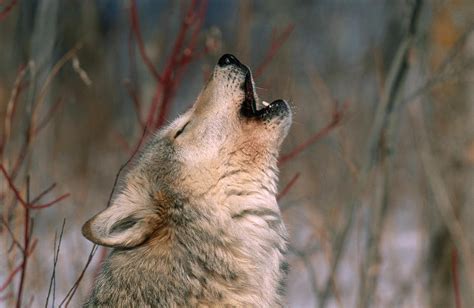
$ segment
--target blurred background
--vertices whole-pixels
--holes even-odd
[[[230,52],[253,69],[260,97],[268,101],[285,97],[294,108],[294,123],[282,150],[279,204],[291,236],[289,259],[291,268],[287,296],[289,307],[474,307],[474,2],[469,0],[393,1],[367,0],[270,1],[232,0],[187,1],[115,0],[0,0],[0,275],[0,307],[79,306],[87,296],[94,276],[107,252],[104,248],[95,249],[79,232],[84,221],[106,206],[117,173],[145,137],[191,105],[221,54]]]

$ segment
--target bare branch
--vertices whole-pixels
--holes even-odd
[[[11,13],[13,9],[16,5],[18,1],[19,0],[12,0],[9,4],[5,6],[5,7],[0,13],[0,22],[1,22],[6,19],[7,16]]]
[[[337,103],[333,113],[331,121],[324,127],[319,131],[302,143],[300,144],[287,154],[280,157],[278,164],[282,165],[290,161],[300,154],[310,146],[329,134],[330,132],[340,124],[344,114],[347,109],[349,105],[347,101],[341,107],[337,107]]]
[[[467,235],[455,214],[453,205],[450,198],[445,182],[437,164],[433,157],[432,151],[428,139],[423,117],[421,115],[415,119],[413,113],[411,113],[413,124],[417,127],[416,131],[418,132],[417,141],[417,148],[423,168],[424,174],[434,198],[434,205],[449,233],[457,249],[459,250],[461,258],[466,269],[466,280],[469,284],[470,289],[474,289],[474,273],[472,247],[467,239]]]
[[[141,33],[137,7],[136,0],[130,0],[130,20],[131,28],[137,43],[140,55],[149,71],[152,75],[156,82],[160,83],[163,82],[162,78],[155,68],[154,65],[151,61],[146,52],[143,40]]]
[[[4,127],[1,140],[0,141],[0,163],[3,159],[3,154],[6,146],[10,137],[12,122],[17,103],[22,92],[23,88],[24,77],[26,72],[26,66],[20,66],[9,100],[7,104],[6,114],[4,122]]]
[[[60,231],[58,243],[56,243],[57,237],[57,232],[55,233],[54,246],[53,267],[52,273],[48,290],[45,306],[45,308],[47,308],[49,301],[49,300],[52,288],[53,290],[52,303],[52,307],[54,308],[55,296],[55,283],[56,279],[55,277],[56,273],[56,269],[59,256],[60,249],[63,236],[66,219],[63,219],[63,222],[61,227],[61,231]]]
[[[14,244],[24,253],[25,249],[23,247],[16,238],[8,223],[7,222],[2,216],[1,219],[3,225],[4,225],[7,231],[10,235]]]
[[[266,54],[263,59],[260,65],[256,69],[254,75],[257,79],[264,71],[271,62],[277,53],[288,39],[295,27],[294,24],[289,24],[279,35],[275,35],[272,39],[269,47]]]
[[[457,250],[454,248],[452,249],[451,258],[451,270],[453,282],[453,289],[455,300],[455,306],[456,308],[460,308],[462,307],[461,300],[461,295],[459,283],[458,266]]]
[[[300,177],[300,172],[297,172],[290,180],[287,184],[277,196],[277,200],[279,200],[283,198],[291,189]]]
[[[42,192],[31,201],[32,204],[34,204],[36,203],[47,194],[53,190],[56,186],[56,183],[54,183],[51,185]]]
[[[384,149],[384,138],[388,137],[392,138],[394,135],[384,136],[388,129],[393,129],[393,124],[392,119],[396,105],[399,101],[399,94],[409,68],[408,58],[410,49],[413,44],[416,34],[416,27],[420,13],[422,1],[418,0],[413,5],[410,17],[408,30],[398,47],[396,54],[391,64],[388,76],[385,82],[383,95],[380,102],[377,107],[376,113],[369,140],[367,157],[360,174],[356,194],[360,194],[365,188],[367,184],[369,176],[374,167],[380,160],[381,150]],[[355,208],[359,206],[361,197],[357,195],[349,205],[348,217],[346,222],[343,227],[341,233],[336,238],[334,246],[334,257],[330,266],[330,273],[321,297],[319,303],[320,308],[325,307],[331,291],[331,287],[334,282],[344,248],[347,236],[352,225]],[[364,293],[371,290],[360,290]],[[391,144],[390,140],[385,144]]]
[[[64,194],[50,202],[43,204],[32,204],[23,199],[23,198],[20,193],[18,188],[15,185],[11,176],[10,177],[2,164],[0,164],[0,170],[3,174],[7,181],[17,200],[24,208],[31,209],[41,209],[52,206],[53,205],[63,200],[69,196],[70,194],[68,193]],[[37,199],[39,198],[34,198]]]

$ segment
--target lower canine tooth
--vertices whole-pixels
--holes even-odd
[[[262,101],[262,104],[266,107],[270,105],[268,102],[264,101]]]

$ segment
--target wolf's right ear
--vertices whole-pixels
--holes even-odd
[[[120,194],[109,207],[98,214],[86,222],[82,228],[82,233],[86,238],[95,243],[101,245],[111,247],[131,248],[141,244],[156,230],[159,224],[160,218],[154,210],[153,202],[157,200],[150,200],[147,194],[142,194],[137,192],[125,191]]]

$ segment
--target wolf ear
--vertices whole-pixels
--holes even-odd
[[[153,210],[153,200],[140,198],[138,194],[131,193],[130,191],[125,191],[120,194],[109,207],[87,221],[82,228],[82,234],[89,240],[97,244],[110,247],[132,248],[143,243],[157,228],[160,218]]]

